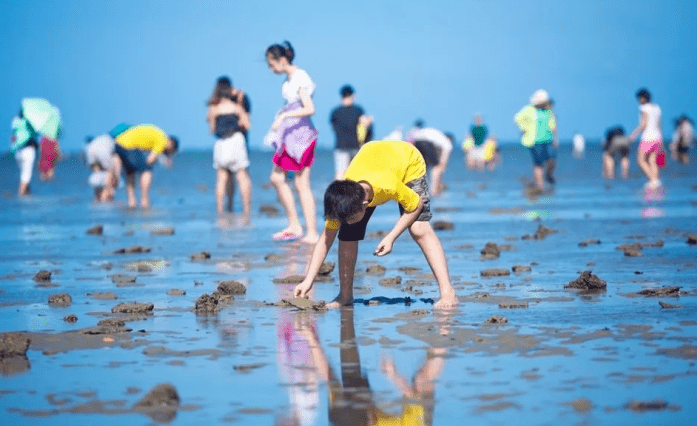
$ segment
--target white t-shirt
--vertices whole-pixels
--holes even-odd
[[[639,106],[640,116],[640,121],[642,113],[646,113],[647,119],[645,128],[641,136],[641,141],[662,141],[662,136],[660,128],[661,110],[658,105],[651,103],[647,103]]]
[[[444,133],[437,129],[433,128],[421,128],[413,131],[412,136],[414,141],[423,140],[428,141],[432,143],[439,148],[444,152],[450,152],[452,149],[452,144],[450,140]]]
[[[300,100],[299,88],[305,88],[310,96],[312,96],[316,86],[307,73],[307,72],[301,69],[297,69],[293,74],[291,78],[285,81],[282,86],[282,95],[288,104]]]

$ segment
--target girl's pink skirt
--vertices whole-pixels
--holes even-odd
[[[39,170],[44,173],[54,168],[56,162],[58,158],[57,142],[46,137],[42,137],[40,144],[40,157]]]
[[[284,150],[280,153],[275,154],[272,160],[273,164],[285,171],[290,172],[296,172],[311,166],[314,160],[314,155],[316,140],[314,140],[308,147],[303,154],[300,163],[293,158]]]

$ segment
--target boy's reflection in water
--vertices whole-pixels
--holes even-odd
[[[289,321],[279,328],[279,339],[285,347],[279,351],[279,368],[284,379],[290,379],[293,373],[287,374],[288,368],[295,370],[296,379],[303,375],[303,380],[291,380],[289,387],[293,412],[290,418],[278,419],[277,424],[289,425],[314,424],[318,403],[318,382],[323,381],[327,382],[329,397],[329,420],[333,426],[354,425],[432,425],[434,402],[434,382],[439,376],[445,364],[445,348],[429,348],[425,362],[414,376],[411,383],[398,373],[392,358],[386,355],[381,364],[382,372],[402,394],[402,411],[398,414],[388,414],[376,406],[367,378],[362,373],[359,353],[355,338],[354,311],[352,307],[341,308],[340,350],[341,376],[337,376],[329,363],[320,343],[311,315],[296,314],[292,332],[288,329]],[[290,350],[291,356],[282,354],[283,350]],[[311,406],[313,413],[308,412]]]

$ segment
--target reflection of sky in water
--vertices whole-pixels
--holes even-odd
[[[532,202],[525,198],[519,178],[532,174],[529,153],[503,146],[504,165],[492,173],[462,172],[460,155],[455,151],[445,178],[449,191],[432,201],[434,219],[454,222],[455,230],[438,233],[448,257],[452,280],[463,302],[450,331],[475,330],[483,340],[470,339],[451,347],[436,386],[434,424],[459,425],[465,415],[475,424],[509,423],[512,415],[522,424],[631,424],[644,419],[653,423],[690,424],[697,414],[690,393],[696,385],[690,359],[673,358],[657,351],[695,342],[697,304],[692,296],[650,298],[634,296],[641,289],[675,285],[694,293],[696,250],[685,243],[683,233],[694,229],[694,164],[682,176],[669,167],[661,178],[667,190],[658,197],[644,197],[642,180],[635,168],[629,181],[601,181],[599,152],[590,145],[584,160],[574,160],[560,153],[556,190]],[[216,219],[212,190],[215,176],[210,168],[210,153],[177,156],[174,171],[156,169],[151,213],[124,210],[122,192],[116,206],[93,206],[86,183],[88,172],[78,164],[60,162],[55,183],[34,182],[35,195],[30,200],[0,199],[0,290],[0,329],[61,332],[93,326],[121,301],[154,302],[154,316],[130,323],[133,341],[148,342],[130,350],[117,347],[44,354],[29,350],[30,371],[3,378],[2,390],[17,390],[0,398],[0,424],[153,423],[143,415],[66,415],[24,419],[6,408],[51,408],[44,395],[54,392],[71,395],[69,406],[88,400],[75,394],[92,389],[100,400],[126,399],[128,406],[159,382],[174,383],[184,403],[200,407],[194,411],[179,411],[173,424],[213,424],[231,418],[242,424],[270,424],[289,415],[292,404],[278,364],[278,324],[294,315],[263,303],[290,297],[294,284],[273,284],[273,278],[303,274],[310,247],[272,242],[269,236],[286,225],[283,217],[255,216],[249,226],[238,226],[234,218],[222,224]],[[412,305],[357,306],[354,320],[361,366],[377,406],[392,414],[401,413],[402,394],[381,372],[380,363],[384,354],[394,357],[396,369],[409,381],[423,365],[429,344],[422,337],[397,332],[398,326],[433,322],[433,333],[440,329],[429,305],[417,301]],[[362,288],[356,297],[438,297],[419,247],[404,233],[390,256],[378,259],[370,255],[380,240],[368,238],[359,245],[356,284]],[[222,279],[244,282],[248,291],[215,317],[198,317],[191,311],[197,296],[214,291]],[[341,371],[341,315],[337,312],[311,314],[323,352],[336,373]],[[276,204],[274,191],[261,185],[268,180],[269,155],[253,153],[251,172],[254,183],[253,212],[264,204]],[[518,348],[509,353],[489,353],[481,348],[502,330],[540,341],[533,352]],[[586,269],[608,282],[607,292],[588,295],[562,289]],[[313,172],[313,185],[321,217],[321,191],[333,177],[333,164],[330,152],[319,152]],[[681,410],[637,415],[623,408],[630,400],[649,401],[661,397]],[[406,280],[427,280],[421,296],[378,284],[379,278],[399,276]],[[367,232],[390,229],[396,218],[397,207],[391,203],[376,210]],[[329,386],[319,383],[314,424],[328,424]],[[664,247],[642,249],[644,257],[630,258],[614,248],[620,244],[648,243],[664,240]],[[480,270],[531,264],[532,272],[481,279]],[[479,261],[479,251],[488,241],[514,246],[495,260]],[[337,269],[332,283],[315,283],[313,297],[328,300],[337,295]],[[47,306],[48,296],[60,292],[70,292],[74,303],[65,309]],[[40,287],[31,279],[39,269],[51,269],[56,287]],[[521,235],[534,233],[539,223],[560,232],[541,240],[520,240]],[[118,287],[107,276],[117,273],[137,276],[134,286]],[[500,309],[496,298],[529,301],[528,309]],[[569,402],[586,397],[595,405],[590,413],[575,413]],[[152,248],[149,254],[116,255],[113,251],[136,244]],[[142,353],[146,347],[165,346],[180,356],[153,356]],[[480,324],[493,315],[506,316],[508,324],[483,329]],[[384,276],[369,276],[364,269],[377,262],[388,268]],[[117,292],[119,300],[99,300],[86,293]],[[153,228],[174,226],[173,236],[150,235]],[[87,227],[104,224],[103,236],[85,235]],[[211,252],[210,260],[190,261],[191,253]],[[647,333],[630,333],[623,325],[651,327]],[[218,350],[217,355],[180,355],[194,350]],[[413,276],[398,270],[402,265],[422,268]],[[2,158],[2,173],[13,173],[15,165]],[[658,300],[681,305],[682,309],[661,309]],[[186,296],[167,296],[171,287],[186,290]],[[579,241],[598,239],[602,243],[579,248]],[[62,321],[70,312],[79,316],[76,324]],[[491,299],[467,299],[476,292],[489,294]],[[129,385],[143,389],[138,395],[126,395]],[[138,272],[139,261],[150,265],[152,272]],[[279,255],[283,261],[265,261],[267,254]],[[336,262],[337,243],[326,260]],[[560,347],[574,356],[552,354]],[[588,337],[607,330],[608,337]],[[76,167],[73,174],[62,167]]]

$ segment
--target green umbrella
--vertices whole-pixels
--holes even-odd
[[[22,111],[23,115],[31,125],[36,132],[44,135],[52,139],[59,139],[62,135],[62,122],[59,109],[48,102],[47,100],[39,98],[26,98],[22,100]]]

